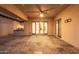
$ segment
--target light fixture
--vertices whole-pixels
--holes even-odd
[[[69,18],[65,20],[65,23],[68,23],[72,21],[72,18]]]
[[[40,13],[40,17],[44,17],[44,14],[42,13]]]

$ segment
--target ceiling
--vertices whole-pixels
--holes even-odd
[[[42,12],[44,14],[44,17],[54,17],[62,11],[69,6],[68,4],[11,4],[11,5],[10,4],[9,5],[7,5],[7,7],[10,7],[9,9],[10,9],[10,11],[4,8],[3,8],[0,6],[0,12],[3,12],[11,16],[13,16],[16,19],[20,21],[24,21],[22,20],[23,17],[22,16],[25,16],[25,17],[27,16],[29,18],[29,17],[35,17],[36,18],[36,17],[40,17],[40,14]],[[14,14],[11,11],[13,9],[13,10],[16,10],[19,11],[19,13],[15,11],[12,11],[15,12],[16,14]],[[11,8],[11,6],[15,6],[16,8]],[[21,15],[21,17],[18,17],[19,14]],[[4,7],[6,7],[6,5],[4,4]],[[16,14],[18,14],[16,15]],[[22,18],[21,17],[22,17]]]
[[[21,18],[16,15],[5,9],[0,6],[0,17],[2,14],[6,14],[3,16],[7,15],[12,17],[15,21],[23,21]],[[8,17],[8,18],[9,18],[10,17]],[[6,16],[6,17],[7,17],[7,16]]]
[[[41,11],[44,11],[48,14],[44,16],[47,17],[54,17],[55,16],[63,10],[69,6],[70,5],[62,4],[38,4],[40,5],[32,4],[17,4],[16,6],[26,15],[29,17],[39,17],[40,11],[41,8]],[[39,10],[39,8],[40,8],[40,9]],[[46,12],[46,10],[47,10],[47,11]]]

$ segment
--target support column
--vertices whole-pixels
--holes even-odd
[[[32,26],[31,28],[32,24],[31,26],[31,21],[26,21],[28,22],[24,22],[24,35],[32,35]]]

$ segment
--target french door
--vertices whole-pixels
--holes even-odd
[[[47,26],[48,28],[48,23],[46,22],[32,22],[32,34],[47,34],[48,29]]]

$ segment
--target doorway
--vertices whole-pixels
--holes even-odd
[[[47,34],[48,30],[48,22],[32,22],[32,34]]]
[[[61,38],[61,18],[57,20],[56,19],[55,25],[56,23],[55,28],[55,32],[56,36]]]

